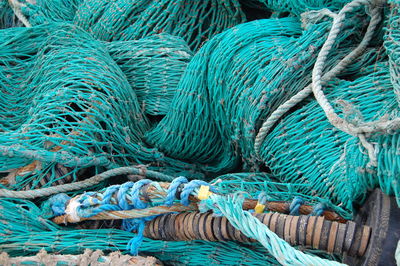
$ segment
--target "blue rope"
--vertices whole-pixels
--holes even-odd
[[[259,193],[257,199],[258,197],[258,202],[261,204],[265,205],[267,200],[267,194],[263,191]]]
[[[171,206],[173,203],[175,199],[176,193],[179,186],[188,182],[187,178],[181,176],[179,177],[174,179],[171,183],[168,189],[167,194],[165,201],[165,205],[167,206]]]
[[[304,200],[300,197],[296,196],[292,201],[289,208],[290,212],[290,215],[294,215],[298,216],[299,214],[299,210],[301,206],[302,205],[304,204]]]
[[[181,194],[181,203],[186,206],[190,204],[189,197],[193,191],[203,185],[206,186],[210,186],[210,191],[214,192],[215,193],[217,192],[216,188],[212,187],[209,183],[201,180],[193,180],[186,184]]]
[[[65,213],[65,209],[68,202],[71,199],[67,194],[63,193],[62,193],[54,195],[47,200],[41,205],[41,216],[45,218],[52,218],[56,216],[64,215]]]
[[[321,202],[317,204],[316,204],[313,209],[312,213],[309,215],[316,216],[321,216],[326,209],[327,209],[327,205],[325,203]]]

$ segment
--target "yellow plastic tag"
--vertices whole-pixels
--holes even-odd
[[[212,192],[209,191],[210,187],[208,186],[201,185],[197,196],[198,199],[203,200],[208,199],[211,194],[212,196]]]
[[[262,204],[258,203],[257,204],[254,209],[255,211],[255,213],[263,213],[265,209],[266,206]]]

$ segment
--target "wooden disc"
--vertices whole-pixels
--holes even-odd
[[[194,217],[196,216],[197,212],[192,212],[188,215],[187,215],[184,221],[185,227],[184,229],[187,236],[190,237],[191,240],[195,240],[196,238],[196,236],[193,229]]]
[[[184,213],[180,213],[176,218],[175,222],[175,226],[177,233],[177,237],[181,240],[186,241],[190,240],[186,234],[185,230],[184,229],[184,221],[185,217],[190,213],[186,212],[182,212]]]
[[[317,217],[317,218],[313,232],[313,240],[312,244],[313,248],[318,249],[321,237],[321,234],[324,221],[324,217],[322,216]]]
[[[242,242],[241,233],[241,231],[235,228],[234,229],[234,233],[236,242],[237,241]]]
[[[283,239],[284,237],[284,229],[286,221],[287,215],[283,214],[281,214],[278,216],[276,228],[276,233],[279,237]]]
[[[369,241],[371,233],[371,228],[368,226],[363,226],[363,228],[361,240],[360,247],[358,251],[358,256],[363,256],[365,253],[368,246]]]
[[[297,244],[304,246],[306,245],[306,237],[308,220],[310,216],[303,215],[298,217],[301,217],[299,218],[297,234],[298,235],[297,240],[298,240]]]
[[[212,214],[208,212],[206,212],[201,215],[199,223],[199,230],[201,237],[201,239],[208,241],[210,241],[207,233],[210,233],[205,229],[207,229],[206,222],[207,218]]]
[[[200,218],[205,217],[199,212],[197,212],[193,218],[193,224],[192,224],[194,235],[195,233],[195,239],[201,239],[205,240],[206,239],[201,237],[203,236],[200,234],[200,227],[201,229],[200,221],[202,221],[202,219]]]
[[[169,220],[169,215],[167,214],[161,216],[158,230],[161,238],[163,240],[169,240],[167,234],[167,229],[166,231],[167,223],[168,218]]]
[[[265,214],[264,215],[264,216],[262,220],[262,223],[269,227],[270,229],[270,221],[273,213],[269,212]]]
[[[235,236],[235,229],[230,223],[228,219],[227,224],[228,234],[231,240],[236,241],[237,241],[236,237]]]
[[[211,212],[210,215],[208,215],[205,221],[205,230],[207,238],[210,241],[219,241],[219,240],[215,235],[220,233],[213,230],[213,224],[216,218],[215,216],[214,218]]]
[[[290,243],[290,234],[291,222],[295,216],[288,215],[286,219],[284,230],[284,238],[286,242]]]
[[[289,231],[290,238],[290,242],[292,245],[296,245],[298,244],[297,233],[298,228],[299,216],[293,216],[292,220],[291,218],[290,229],[290,233]]]
[[[346,231],[346,224],[339,223],[338,227],[338,231],[337,233],[335,246],[334,251],[335,254],[342,254],[344,243]]]
[[[328,245],[328,240],[331,226],[332,222],[325,219],[323,224],[320,241],[319,240],[319,245],[318,249],[321,250],[326,250]]]
[[[317,217],[315,216],[310,216],[308,220],[308,222],[306,230],[306,246],[312,246],[313,235],[315,227],[315,223],[317,219]]]
[[[252,215],[257,218],[261,223],[264,217],[264,213],[256,213]]]
[[[212,221],[212,226],[214,235],[218,241],[227,241],[224,237],[222,233],[222,227],[223,227],[221,223],[222,223],[222,216],[216,216],[218,217],[214,217],[214,219]]]
[[[355,235],[356,227],[356,223],[355,223],[351,221],[347,221],[346,226],[347,227],[344,244],[344,252],[348,252],[350,249],[354,239]]]
[[[170,240],[177,241],[181,240],[180,236],[179,238],[178,235],[178,229],[175,225],[176,220],[179,213],[173,213],[169,215],[169,219],[167,225],[168,231],[167,229],[167,234]]]
[[[280,215],[281,214],[274,212],[276,213],[273,213],[270,220],[269,227],[271,231],[276,233],[276,230],[278,218]]]
[[[159,225],[161,217],[157,217],[154,221],[153,227],[153,231],[154,239],[159,240],[161,240],[161,237],[159,233]]]
[[[232,240],[232,239],[229,234],[228,229],[229,222],[228,221],[225,217],[221,217],[221,223],[220,221],[221,227],[221,234],[223,238],[224,239],[226,240],[224,241]]]
[[[333,253],[334,251],[335,244],[337,236],[338,229],[338,225],[339,226],[337,222],[332,222],[331,227],[329,234],[327,250],[329,253]]]
[[[154,220],[154,219],[151,221],[147,222],[143,233],[144,237],[150,238],[153,239],[151,234],[151,230],[152,224]]]

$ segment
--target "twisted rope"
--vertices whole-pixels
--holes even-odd
[[[321,84],[324,84],[336,76],[341,72],[356,58],[364,52],[372,38],[376,28],[379,23],[381,18],[380,13],[380,8],[376,7],[371,10],[371,18],[365,34],[359,45],[350,53],[346,56],[332,69],[322,76],[321,80]],[[279,119],[292,108],[309,96],[313,91],[312,84],[310,84],[276,109],[262,125],[255,139],[254,149],[256,154],[258,155],[261,147],[261,145],[270,130]],[[337,15],[324,9],[321,15],[327,15],[334,18],[333,26],[338,24],[334,22],[338,19],[339,15],[344,18],[344,14],[353,10],[360,5],[359,0],[355,0],[344,7]],[[367,4],[369,0],[361,0],[361,2]]]
[[[28,20],[21,11],[21,7],[25,7],[26,5],[21,3],[16,0],[8,0],[8,2],[16,17],[27,27],[32,27],[32,26]]]
[[[400,117],[392,120],[380,120],[372,122],[367,122],[357,125],[353,124],[338,116],[326,97],[322,89],[322,72],[325,66],[328,54],[333,46],[341,29],[342,23],[345,18],[345,14],[353,10],[357,7],[363,5],[371,6],[371,22],[378,23],[380,19],[380,13],[381,9],[378,5],[372,6],[377,3],[372,3],[368,0],[355,0],[344,7],[334,19],[333,24],[327,39],[319,53],[312,73],[312,90],[318,103],[324,111],[327,118],[332,125],[342,131],[350,135],[355,136],[360,138],[360,143],[366,148],[370,160],[369,165],[376,167],[377,165],[377,160],[374,147],[366,139],[366,135],[379,132],[388,134],[400,128]],[[367,32],[367,34],[372,36],[373,32]]]
[[[144,176],[160,180],[169,181],[173,180],[173,176],[166,175],[155,171],[149,170],[144,171],[141,167],[132,167],[122,167],[106,171],[100,174],[94,176],[85,180],[72,183],[55,186],[46,188],[42,188],[33,190],[21,191],[15,191],[4,189],[0,189],[0,197],[18,198],[25,199],[31,199],[48,196],[60,193],[82,189],[95,185],[113,176],[122,175],[132,174]]]
[[[227,218],[232,225],[248,237],[258,240],[269,252],[272,255],[283,265],[344,265],[337,262],[327,260],[314,256],[306,254],[290,246],[287,242],[280,238],[265,225],[263,224],[248,211],[243,211],[241,207],[243,203],[244,198],[237,195],[225,197],[217,195],[212,195],[209,199],[205,201],[207,208],[212,210],[217,213],[220,213]]]

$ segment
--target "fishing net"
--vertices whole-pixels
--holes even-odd
[[[129,83],[136,93],[140,105],[147,115],[165,115],[169,109],[179,81],[188,63],[193,56],[191,50],[181,38],[172,36],[168,34],[158,34],[135,41],[117,41],[105,43],[108,51],[113,59],[125,74]]]
[[[97,39],[106,41],[117,40],[136,40],[151,35],[162,33],[168,33],[172,35],[182,37],[189,45],[191,49],[197,50],[203,42],[211,38],[216,34],[245,21],[245,17],[237,0],[221,1],[216,0],[198,1],[145,0],[135,1],[118,0],[114,1],[97,0],[45,1],[39,0],[35,4],[25,3],[21,9],[33,25],[38,25],[51,22],[70,22],[75,24],[94,35]]]
[[[334,128],[327,120],[323,111],[315,100],[310,101],[283,118],[267,136],[262,146],[260,156],[269,167],[273,175],[283,182],[303,184],[309,184],[309,187],[302,187],[304,193],[331,199],[336,204],[351,212],[353,202],[364,199],[368,188],[373,188],[372,184],[368,185],[367,170],[358,179],[349,174],[347,168],[365,168],[368,162],[368,158],[362,163],[350,163],[342,157],[348,154],[363,154],[357,140],[357,149],[353,152],[348,150],[348,146],[351,136]],[[336,111],[342,114],[350,120],[357,121],[372,121],[398,108],[392,89],[387,63],[372,65],[365,70],[365,74],[353,81],[339,80],[332,81],[327,89],[329,101],[336,101]]]
[[[325,40],[329,22],[323,22],[311,25],[303,33],[297,18],[283,18],[256,21],[242,24],[215,37],[204,45],[200,51],[193,57],[180,81],[171,109],[166,116],[153,130],[146,134],[147,142],[175,158],[207,164],[211,172],[227,171],[240,167],[240,160],[244,162],[244,169],[257,169],[259,163],[253,149],[255,136],[262,120],[283,102],[309,84],[311,80],[309,74],[315,61],[317,51]],[[349,47],[359,36],[353,34],[360,25],[358,19],[354,18],[340,37],[343,47],[336,47],[337,53],[330,57],[330,65],[337,61],[342,52],[349,52]]]
[[[326,207],[350,219],[356,204],[364,201],[368,190],[378,186],[386,193],[400,197],[399,133],[367,135],[367,139],[376,148],[377,166],[371,166],[371,159],[361,139],[340,131],[330,124],[318,102],[310,96],[285,114],[274,126],[261,144],[260,152],[256,155],[255,140],[262,123],[285,102],[312,82],[311,72],[331,28],[333,14],[322,7],[337,12],[347,1],[260,1],[218,0],[196,1],[61,0],[51,1],[39,0],[35,3],[22,2],[18,7],[35,27],[29,28],[12,27],[20,25],[9,5],[0,4],[0,40],[0,187],[12,190],[25,190],[76,182],[105,170],[130,165],[140,168],[139,175],[146,175],[151,169],[154,179],[170,180],[179,175],[210,180],[224,194],[242,192],[254,200],[263,191],[271,201],[290,201],[300,197],[321,211]],[[325,84],[323,90],[331,103],[335,103],[335,111],[354,125],[370,121],[398,118],[398,2],[393,2],[388,17],[389,28],[383,30],[379,28],[375,39],[361,57],[353,61],[337,76]],[[46,197],[32,201],[0,198],[0,249],[12,256],[26,256],[35,254],[43,248],[50,253],[80,254],[87,248],[108,252],[126,250],[137,233],[117,229],[118,223],[104,223],[93,229],[83,229],[84,225],[59,226],[49,220],[44,210],[36,207],[47,201]],[[168,242],[145,238],[140,249],[142,255],[150,254],[170,264],[214,264],[253,265],[261,263],[278,264],[277,259],[259,244],[213,243],[198,240]],[[365,34],[369,20],[363,9],[358,7],[347,16],[326,63],[325,74],[344,57],[353,51]],[[339,257],[316,251],[306,251],[324,258],[340,261]],[[132,177],[125,174],[108,182],[118,185]],[[381,50],[383,33],[386,54]],[[69,191],[70,197],[83,192]],[[107,185],[99,184],[96,191]]]
[[[1,64],[6,68],[2,73],[2,90],[4,94],[1,111],[1,145],[2,157],[0,170],[9,173],[1,182],[16,190],[41,186],[48,186],[57,181],[76,181],[82,169],[92,168],[95,174],[101,169],[136,163],[156,162],[162,167],[163,155],[140,144],[143,133],[150,126],[142,111],[134,91],[130,86],[125,76],[108,54],[104,45],[77,27],[61,24],[47,24],[36,28],[4,30],[4,38],[14,35],[2,44]],[[176,162],[176,169],[192,169],[191,165],[166,158],[166,161]],[[37,45],[26,45],[30,42]],[[172,166],[169,171],[174,171]],[[43,39],[47,33],[48,37]]]
[[[29,22],[33,25],[39,25],[47,23],[56,22],[67,22],[71,23],[75,15],[76,11],[78,7],[84,0],[54,0],[50,1],[42,0],[35,0],[23,4],[21,11],[29,18]]]
[[[259,9],[265,9],[270,10],[277,13],[289,13],[293,15],[299,16],[303,13],[309,11],[316,10],[320,10],[324,8],[328,9],[334,12],[339,10],[347,3],[352,2],[348,0],[287,0],[283,1],[279,0],[249,0],[247,1],[243,1],[243,5]]]

